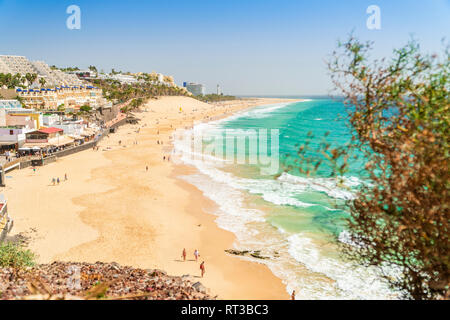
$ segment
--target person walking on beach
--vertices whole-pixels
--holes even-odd
[[[291,298],[293,301],[296,300],[296,293],[295,289],[292,293]]]
[[[60,180],[58,176],[57,181],[58,186],[60,184]]]
[[[147,173],[149,169],[147,165],[146,168]]]
[[[200,256],[199,253],[200,252],[196,249],[194,252],[194,254],[196,262],[198,261],[198,257]]]
[[[55,178],[52,178],[52,183],[54,187],[56,181]]]
[[[64,178],[66,182],[68,180],[67,173],[65,173],[65,177]]]
[[[186,250],[184,247],[182,254],[183,261],[186,261]]]
[[[201,277],[203,278],[205,273],[205,262],[203,261],[200,266],[201,273]]]

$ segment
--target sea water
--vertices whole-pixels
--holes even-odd
[[[181,161],[196,167],[199,173],[181,177],[195,186],[216,203],[218,208],[211,213],[216,215],[219,227],[232,232],[236,235],[235,249],[260,251],[260,255],[270,259],[244,258],[266,264],[274,274],[283,280],[289,293],[296,289],[297,299],[388,299],[397,297],[380,275],[380,270],[361,266],[344,258],[338,246],[339,241],[345,242],[348,235],[345,222],[348,217],[346,202],[354,197],[355,191],[361,183],[365,183],[363,160],[353,161],[344,176],[338,179],[331,176],[331,168],[325,163],[309,176],[302,174],[295,165],[289,168],[288,164],[299,164],[295,161],[299,147],[308,141],[309,151],[305,152],[313,157],[316,149],[325,141],[330,144],[331,148],[349,143],[351,136],[345,118],[345,108],[342,102],[325,99],[314,99],[293,103],[286,103],[257,107],[218,121],[198,124],[192,131],[206,133],[213,131],[215,135],[236,130],[279,130],[279,153],[280,165],[277,172],[269,175],[262,174],[258,164],[237,163],[209,155],[201,158],[192,156],[193,151],[189,142],[174,139],[175,152],[182,154]],[[234,151],[248,156],[253,150],[246,146]]]

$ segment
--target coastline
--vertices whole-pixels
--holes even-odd
[[[170,153],[170,135],[174,129],[191,125],[196,121],[206,121],[229,116],[238,111],[256,106],[282,102],[293,102],[299,100],[263,99],[239,100],[227,105],[210,105],[189,98],[177,97],[164,97],[143,107],[151,110],[137,115],[143,119],[140,125],[126,125],[99,144],[101,151],[87,150],[40,168],[36,174],[27,169],[11,173],[12,178],[4,192],[9,200],[11,214],[16,221],[13,235],[32,230],[30,248],[39,254],[39,262],[48,263],[56,260],[82,262],[111,261],[135,267],[161,269],[175,276],[190,275],[202,283],[221,299],[289,299],[285,286],[265,265],[228,255],[223,251],[231,248],[235,238],[233,234],[219,228],[215,222],[215,216],[208,212],[216,205],[204,196],[200,190],[176,177],[193,172],[194,168],[163,161],[163,155]],[[182,247],[187,249],[188,260],[192,260],[194,249],[200,250],[200,259],[206,262],[206,274],[204,279],[197,278],[199,273],[198,264],[192,261],[180,262]],[[52,176],[63,176],[67,172],[70,180],[57,187],[49,186]],[[157,145],[156,140],[164,141],[164,145]],[[149,165],[149,173],[144,169]],[[182,104],[183,112],[178,111]]]

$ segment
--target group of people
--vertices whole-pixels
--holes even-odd
[[[52,183],[54,187],[56,184],[59,185],[61,181],[59,177],[55,178],[52,178]],[[64,177],[64,181],[67,181],[68,179],[67,174],[65,174]],[[35,170],[34,167],[33,170]]]
[[[201,276],[203,279],[205,272],[205,263],[204,261],[200,264]],[[199,251],[196,249],[195,248],[194,255],[195,260],[197,263],[200,256]],[[182,255],[183,261],[187,261],[186,260],[187,253],[185,247],[182,252]]]

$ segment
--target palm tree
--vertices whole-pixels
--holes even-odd
[[[43,87],[44,87],[46,83],[46,80],[44,78],[40,78],[39,81],[39,82],[42,88]]]

